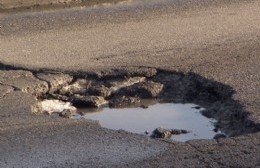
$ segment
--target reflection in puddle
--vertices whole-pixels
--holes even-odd
[[[162,104],[155,104],[151,105],[147,108],[134,107],[130,108],[122,108],[118,109],[114,108],[98,108],[99,112],[88,109],[81,109],[80,111],[86,112],[83,117],[87,119],[98,120],[102,127],[113,129],[122,129],[131,132],[145,134],[147,131],[150,135],[154,129],[160,127],[168,129],[184,129],[190,131],[188,134],[174,135],[170,138],[177,141],[185,141],[193,139],[212,139],[217,133],[213,131],[214,127],[212,123],[216,121],[215,120],[207,118],[201,115],[199,111],[203,109],[193,108],[198,106],[194,104],[184,104],[164,103]],[[74,119],[81,118],[82,116],[78,115],[74,115]]]

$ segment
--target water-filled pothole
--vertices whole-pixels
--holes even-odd
[[[164,131],[168,130],[170,134],[168,138],[178,141],[185,141],[193,139],[212,139],[216,134],[221,135],[216,132],[214,125],[216,120],[207,118],[199,112],[204,109],[194,104],[168,103],[161,103],[159,104],[147,105],[146,103],[143,107],[120,108],[109,108],[107,107],[98,109],[81,109],[77,110],[82,114],[74,114],[73,117],[75,119],[79,119],[83,118],[100,121],[99,122],[102,127],[116,130],[121,129],[134,133],[145,134],[149,136],[155,136],[156,132],[153,132],[157,129],[162,129],[159,131]]]
[[[260,129],[259,125],[249,120],[248,113],[239,102],[233,99],[234,90],[229,86],[203,77],[194,73],[186,73],[158,70],[151,68],[140,68],[131,70],[116,70],[109,72],[97,73],[91,74],[81,73],[65,78],[62,83],[57,76],[41,73],[34,73],[38,78],[49,82],[49,91],[38,97],[38,103],[32,107],[32,111],[36,113],[46,112],[50,114],[57,111],[63,117],[70,118],[76,112],[76,108],[93,108],[104,111],[100,113],[85,114],[86,118],[94,119],[100,121],[103,127],[109,127],[102,124],[104,122],[99,118],[89,118],[95,115],[105,119],[114,119],[108,122],[115,124],[124,121],[119,117],[122,116],[127,120],[123,123],[140,120],[143,116],[148,118],[140,123],[146,126],[151,125],[145,122],[157,123],[153,119],[163,120],[166,124],[166,120],[170,119],[170,123],[177,123],[174,118],[179,110],[174,110],[176,103],[190,103],[203,105],[204,109],[199,112],[189,112],[189,110],[181,110],[181,117],[188,116],[191,120],[187,118],[182,120],[183,127],[179,127],[174,125],[165,125],[166,130],[158,130],[163,132],[166,137],[169,132],[175,134],[182,132],[182,130],[167,130],[168,129],[186,129],[191,132],[190,134],[177,136],[182,137],[193,135],[197,135],[188,139],[204,138],[212,138],[215,133],[211,130],[220,131],[229,137],[249,133],[256,132]],[[140,106],[145,99],[159,100],[167,104],[150,105],[148,109],[136,108],[128,108],[132,106]],[[150,132],[157,127],[163,127],[164,125],[160,123],[149,128],[142,128],[141,125],[139,130],[133,126],[139,125],[136,123],[132,123],[133,130],[128,131],[140,133],[146,131]],[[192,130],[192,128],[186,128],[193,122],[192,126],[202,123],[202,118],[206,120],[204,125],[200,129]],[[123,129],[128,130],[121,125],[112,129]],[[213,118],[215,121],[213,126],[208,118]],[[201,133],[197,133],[196,130],[201,130],[205,135]],[[165,108],[169,106],[171,113]],[[158,109],[154,113],[152,109]],[[186,108],[185,104],[182,108]],[[161,119],[157,116],[163,117]],[[130,117],[137,117],[131,119]]]

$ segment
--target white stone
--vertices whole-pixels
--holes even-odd
[[[50,114],[55,113],[60,113],[65,110],[70,110],[72,112],[76,112],[76,107],[72,106],[71,103],[67,102],[63,102],[58,100],[44,100],[39,102],[38,102],[34,105],[31,107],[32,111],[32,112],[37,113],[46,113]]]

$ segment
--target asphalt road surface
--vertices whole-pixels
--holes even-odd
[[[211,80],[215,80],[233,87],[236,93],[233,97],[240,102],[249,113],[249,119],[256,124],[260,125],[260,0],[221,0],[217,1],[211,0],[181,0],[142,1],[137,0],[111,5],[107,4],[91,7],[82,7],[34,12],[8,13],[0,13],[0,104],[0,167],[260,167],[260,133],[249,134],[236,137],[217,140],[193,140],[185,143],[173,142],[151,139],[145,136],[119,131],[104,129],[88,121],[72,121],[53,116],[34,115],[30,113],[30,105],[36,101],[32,95],[22,92],[19,88],[30,88],[45,85],[29,71],[42,70],[68,72],[88,72],[107,71],[113,69],[147,67],[186,72],[191,71]],[[4,70],[7,65],[22,71],[9,70]]]

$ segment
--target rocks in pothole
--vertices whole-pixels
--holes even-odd
[[[139,108],[147,109],[148,107],[149,106],[143,104],[139,106],[141,107]]]
[[[151,136],[151,137],[156,138],[163,138],[168,139],[166,138],[171,138],[172,134],[171,135],[171,130],[170,129],[166,129],[159,127],[160,128],[156,128],[153,132]]]
[[[70,110],[66,109],[59,113],[59,116],[65,118],[71,118],[73,113],[75,113]]]
[[[89,95],[99,96],[106,97],[110,96],[111,92],[111,90],[103,85],[98,85],[100,86],[93,86],[86,90],[86,94]]]
[[[71,96],[76,94],[85,95],[99,96],[106,97],[110,95],[110,89],[104,86],[105,85],[101,85],[96,81],[89,80],[83,79],[78,79],[72,84],[64,87],[59,90],[59,94],[64,95]],[[102,83],[101,81],[100,83]]]
[[[163,84],[150,81],[147,81],[143,82],[137,83],[127,87],[120,89],[117,93],[116,91],[115,95],[127,95],[132,97],[149,98],[154,98],[158,97],[158,95],[162,92],[163,88]]]
[[[67,117],[73,113],[76,112],[77,109],[68,102],[65,102],[57,100],[42,100],[44,101],[40,101],[33,105],[31,107],[32,112],[37,113],[46,113],[50,115],[50,114],[54,113],[58,113],[62,116],[66,116]]]
[[[113,80],[108,81],[108,84],[110,88],[112,93],[114,93],[125,87],[127,87],[133,85],[137,83],[144,82],[146,78],[145,77],[141,77],[137,76],[135,77],[130,77],[130,78]]]
[[[73,77],[69,75],[60,73],[55,74],[43,73],[40,73],[36,74],[38,78],[45,81],[49,83],[50,88],[49,89],[49,93],[53,93],[58,90],[65,86],[67,86],[73,79]]]
[[[7,86],[10,86],[16,89],[16,90],[20,90],[20,91],[32,94],[36,96],[40,96],[44,94],[49,90],[47,82],[37,79],[32,73],[28,71],[16,70],[10,70],[8,71],[0,71],[0,75],[1,83]]]
[[[161,138],[166,139],[171,138],[172,135],[176,135],[185,134],[189,133],[189,131],[181,129],[167,129],[159,127],[160,128],[156,128],[152,133],[151,137],[154,138]]]
[[[80,79],[76,80],[73,84],[66,86],[62,87],[59,91],[59,94],[64,95],[71,96],[75,94],[85,95],[96,96],[109,97],[111,94],[112,93],[116,92],[122,88],[134,85],[134,84],[139,83],[145,81],[146,78],[144,77],[129,77],[131,78],[123,79],[114,79],[103,81],[92,80]]]
[[[105,104],[108,102],[103,98],[105,97],[97,96],[85,96],[79,95],[75,95],[71,98],[71,102],[72,102],[74,106],[79,107],[100,107],[100,106]]]
[[[84,79],[80,79],[76,80],[73,84],[66,86],[62,87],[59,91],[59,94],[71,96],[75,94],[85,94],[87,90],[91,85],[92,81]]]
[[[60,100],[65,102],[69,102],[71,99],[71,97],[70,96],[62,95],[53,93],[48,95],[50,96],[50,97],[54,99]]]
[[[215,139],[226,138],[226,135],[221,133],[217,134],[212,138]]]
[[[125,107],[129,106],[133,104],[137,104],[140,103],[140,98],[136,97],[122,96],[120,97],[116,97],[112,98],[109,102],[109,107],[117,108],[118,107]]]

